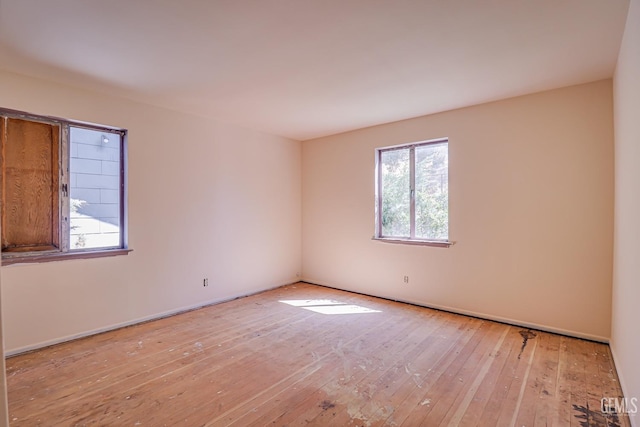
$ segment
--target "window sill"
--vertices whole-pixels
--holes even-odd
[[[27,253],[22,253],[18,256],[13,254],[5,253],[2,256],[2,266],[15,264],[34,263],[57,261],[72,259],[85,259],[126,255],[133,250],[131,249],[108,249],[104,250],[100,250],[76,252],[67,252]]]
[[[373,237],[372,240],[374,240],[386,243],[401,244],[424,246],[439,247],[448,248],[457,242],[451,241],[422,240],[412,239],[393,238],[377,237]]]

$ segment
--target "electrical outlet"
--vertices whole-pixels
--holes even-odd
[[[208,278],[204,278],[203,281],[203,286],[206,287],[209,285],[209,281]]]
[[[408,284],[409,282],[409,276],[404,276],[404,279],[403,280],[405,284]]]

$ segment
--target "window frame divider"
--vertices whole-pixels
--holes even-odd
[[[416,240],[416,223],[415,200],[415,178],[416,174],[415,167],[415,145],[411,145],[409,148],[409,156],[410,184],[410,240]]]
[[[60,175],[60,186],[66,186],[67,190],[67,197],[61,197],[59,202],[60,208],[60,222],[59,227],[61,236],[70,236],[70,193],[71,189],[70,180],[70,151],[69,142],[70,131],[68,123],[63,123],[60,128],[61,136],[60,153],[59,158],[60,164],[59,168],[62,172]],[[69,252],[70,246],[70,237],[65,237],[61,239],[60,252],[64,253]]]

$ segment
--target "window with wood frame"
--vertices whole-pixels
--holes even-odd
[[[374,238],[387,241],[438,246],[450,246],[449,235],[448,184],[448,142],[447,138],[396,146],[376,149],[376,229]]]
[[[40,261],[53,259],[111,255],[126,253],[125,176],[125,157],[126,130],[30,114],[11,110],[0,109],[0,145],[1,243],[3,264]]]

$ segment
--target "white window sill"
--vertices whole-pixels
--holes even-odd
[[[413,239],[394,238],[386,237],[373,237],[372,240],[378,241],[386,243],[403,244],[411,245],[424,246],[439,247],[448,248],[457,242],[451,241],[425,240]]]

